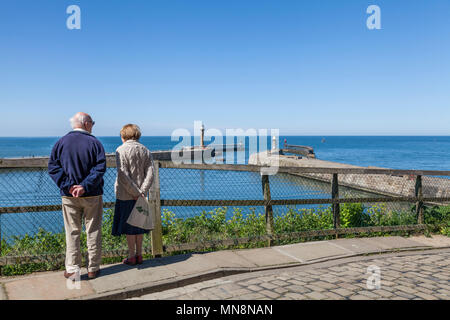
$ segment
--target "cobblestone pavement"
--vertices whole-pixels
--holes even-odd
[[[241,300],[278,299],[282,300],[325,299],[339,299],[369,300],[373,299],[404,300],[423,300],[450,299],[450,251],[429,253],[411,253],[407,255],[394,255],[367,257],[351,262],[334,261],[334,265],[329,263],[291,268],[236,275],[203,282],[162,292],[145,295],[134,299],[159,300],[167,299],[172,300]],[[379,268],[379,288],[374,287],[377,283],[377,275],[371,272]],[[369,270],[370,265],[376,267]]]

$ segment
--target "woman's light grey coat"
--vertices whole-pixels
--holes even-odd
[[[116,198],[122,200],[132,200],[142,194],[147,194],[154,180],[154,165],[152,156],[148,148],[137,141],[133,140],[128,140],[116,149],[116,154],[117,176],[115,184],[115,190]]]

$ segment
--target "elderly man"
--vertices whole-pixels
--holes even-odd
[[[88,258],[88,277],[92,279],[96,278],[100,272],[101,254],[101,230],[103,207],[103,176],[106,170],[106,159],[104,149],[100,141],[91,134],[93,127],[95,123],[88,114],[80,112],[70,119],[73,130],[57,141],[52,150],[48,165],[49,174],[60,189],[66,237],[66,255],[64,276],[69,279],[75,280],[75,276],[80,274],[81,259],[80,238],[82,227],[82,218],[84,218],[87,236]]]

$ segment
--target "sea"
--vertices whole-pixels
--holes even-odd
[[[285,143],[292,145],[303,145],[313,147],[317,159],[351,164],[361,166],[371,166],[396,169],[439,170],[450,170],[450,136],[280,136],[277,141],[280,148]],[[160,169],[161,199],[262,199],[261,178],[257,172],[229,172],[169,169]],[[0,169],[0,207],[48,205],[61,203],[58,189],[51,180],[45,170],[22,170]],[[34,212],[7,214],[0,214],[0,235],[8,241],[15,236],[33,235],[40,229],[52,232],[62,232],[63,228],[62,214],[59,210],[49,212]],[[299,177],[294,178],[283,173],[270,178],[272,199],[319,198],[330,198],[330,185],[323,183],[313,183]],[[49,156],[53,146],[60,137],[0,137],[0,158],[16,158]],[[163,150],[170,150],[179,145],[180,141],[172,141],[170,136],[145,136],[139,140],[152,151]],[[163,210],[173,211],[177,217],[186,218],[215,208],[207,207],[163,207]],[[115,202],[114,189],[115,173],[114,169],[108,169],[105,179],[104,202]],[[98,137],[107,153],[113,153],[121,143],[120,137]],[[250,155],[249,138],[235,142],[245,142],[245,151],[236,151],[233,163],[246,164]],[[271,149],[271,138],[267,137],[266,143],[260,143],[260,149]],[[274,214],[282,214],[286,208],[274,208]],[[238,208],[229,208],[227,218]],[[316,204],[304,207],[316,207]]]
[[[450,136],[279,136],[278,143],[281,148],[284,142],[293,145],[304,145],[313,147],[317,158],[324,160],[333,161],[362,166],[373,166],[397,169],[444,170],[450,170]],[[32,157],[49,156],[53,145],[60,137],[22,137],[18,138],[10,137],[0,137],[0,158]],[[169,150],[177,146],[180,141],[171,141],[171,136],[149,136],[141,137],[140,141],[151,150]],[[103,143],[106,153],[113,153],[121,143],[120,137],[97,137]],[[245,162],[248,163],[248,148],[245,155]],[[266,147],[270,148],[270,136],[268,138]]]

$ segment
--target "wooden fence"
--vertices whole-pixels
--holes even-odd
[[[177,164],[170,161],[155,161],[155,180],[150,192],[150,201],[155,207],[155,228],[151,233],[151,247],[152,253],[156,258],[166,252],[185,250],[195,250],[248,243],[254,241],[265,241],[269,246],[276,240],[282,240],[288,237],[300,238],[322,236],[336,236],[344,234],[351,234],[377,232],[406,231],[416,231],[425,230],[423,213],[424,203],[431,202],[441,203],[450,201],[450,197],[423,197],[422,176],[450,176],[450,171],[398,170],[371,168],[329,168],[307,167],[278,167],[278,173],[297,174],[328,174],[332,176],[331,182],[331,197],[318,199],[271,199],[270,175],[265,174],[267,167],[252,165],[202,164]],[[199,243],[191,243],[177,244],[164,246],[162,238],[161,207],[168,206],[256,206],[265,206],[266,235],[222,240],[212,240]],[[161,199],[159,173],[160,168],[232,171],[255,172],[261,173],[261,191],[264,199],[246,200],[195,200]],[[340,203],[375,203],[377,202],[410,202],[416,204],[417,224],[413,225],[365,227],[355,228],[341,228],[340,219]],[[402,176],[415,177],[415,196],[396,196],[345,198],[339,197],[339,176],[348,174],[371,175]],[[273,225],[273,206],[280,205],[308,205],[311,204],[331,204],[333,214],[333,229],[304,231],[287,234],[274,234]],[[47,168],[47,158],[32,158],[30,159],[0,159],[0,168],[15,168],[20,169],[39,168],[43,169]],[[61,210],[61,205],[47,205],[45,206],[32,206],[0,207],[0,214],[9,214],[29,212],[40,212]],[[19,259],[15,257],[0,258],[0,266],[12,261],[16,263],[26,263],[20,261],[30,261],[30,256]],[[107,158],[107,166],[113,168],[116,164],[114,157],[110,154]],[[113,207],[114,203],[106,202],[103,207],[108,208]]]

